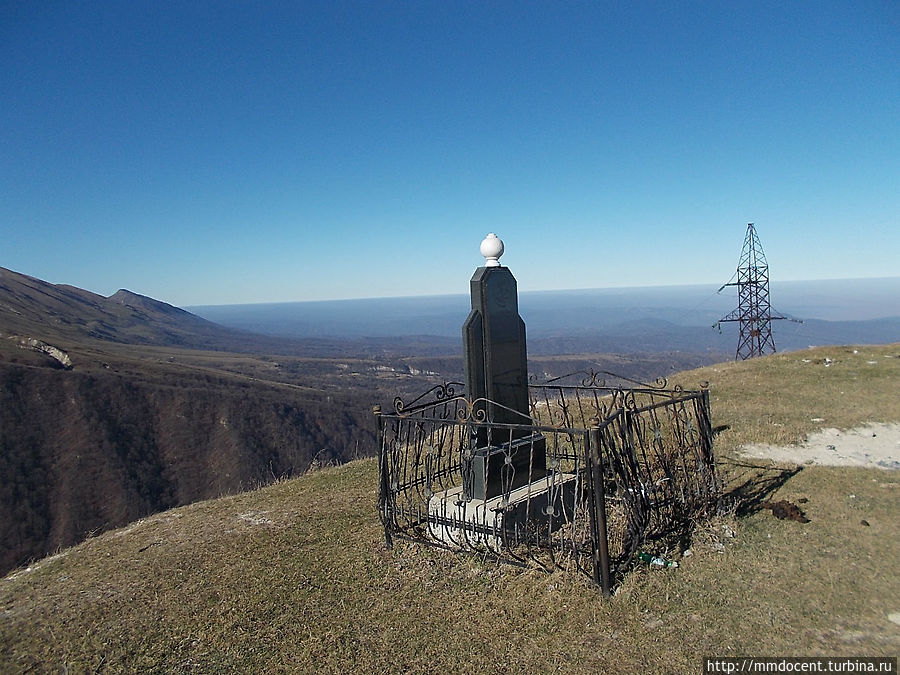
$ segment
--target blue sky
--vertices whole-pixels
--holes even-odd
[[[734,273],[747,222],[755,222],[775,280],[899,276],[900,250],[900,2],[637,2],[137,2],[0,2],[0,266],[107,295],[122,287],[178,305],[466,293],[483,235],[492,230],[507,242],[505,258],[524,290],[708,283],[716,288]]]

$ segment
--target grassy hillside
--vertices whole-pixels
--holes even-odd
[[[376,467],[373,460],[360,460],[250,492],[168,511],[94,538],[0,580],[0,672],[37,671],[290,672],[302,671],[349,672],[699,672],[703,656],[747,654],[790,655],[896,655],[900,649],[900,629],[887,615],[900,610],[900,585],[895,565],[900,551],[900,476],[896,472],[812,466],[780,467],[737,459],[734,452],[741,442],[796,442],[821,426],[851,427],[868,422],[900,422],[900,344],[883,347],[831,347],[700,369],[674,379],[688,387],[709,379],[717,446],[734,511],[699,526],[687,556],[676,570],[637,569],[622,581],[614,598],[606,601],[585,579],[562,571],[550,575],[401,543],[386,551],[375,509]],[[770,499],[810,500],[802,505],[810,523],[776,520],[759,502]]]

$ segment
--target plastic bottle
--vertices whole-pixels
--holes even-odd
[[[652,555],[645,552],[641,552],[637,554],[639,559],[652,565],[669,568],[673,568],[678,567],[678,563],[674,561],[669,561],[664,558]]]

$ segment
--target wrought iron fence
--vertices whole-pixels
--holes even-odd
[[[719,489],[713,457],[708,392],[666,388],[666,382],[607,384],[595,371],[530,385],[530,416],[521,415],[521,424],[496,424],[487,419],[493,402],[466,399],[460,382],[437,386],[410,402],[396,398],[391,412],[377,408],[380,482],[379,509],[389,547],[396,536],[450,549],[488,555],[508,562],[577,570],[590,575],[608,594],[614,579],[630,565],[637,550],[651,542],[686,535],[695,517],[715,502]]]

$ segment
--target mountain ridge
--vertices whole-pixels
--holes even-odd
[[[351,344],[347,341],[319,337],[297,338],[264,335],[224,326],[167,303],[123,289],[107,297],[68,284],[53,284],[0,266],[0,333],[39,339],[50,343],[59,342],[64,349],[89,342],[96,345],[109,344],[155,346],[175,346],[193,349],[260,354],[264,353],[314,357],[327,353],[342,354],[353,348],[364,352],[365,346]]]
[[[230,342],[239,342],[238,333],[163,302],[122,289],[107,297],[69,285],[51,283],[0,267],[0,332],[35,336],[47,340],[57,339],[70,340],[88,339],[126,344],[163,345],[181,344],[186,346],[207,347],[223,346]]]

